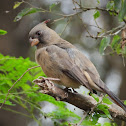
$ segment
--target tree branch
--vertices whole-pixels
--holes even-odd
[[[41,92],[52,96],[56,99],[59,100],[67,102],[85,111],[88,111],[92,109],[90,108],[94,108],[98,105],[97,104],[96,100],[92,97],[88,95],[83,94],[85,95],[83,95],[78,93],[73,93],[69,91],[66,91],[66,90],[56,86],[51,81],[47,79],[46,80],[40,79],[35,79],[37,80],[32,81],[36,84],[41,88]],[[115,118],[119,119],[120,120],[126,121],[126,114],[124,110],[120,107],[114,103],[110,105],[106,105],[109,106],[109,111],[112,117]],[[102,113],[102,111],[99,111],[99,113]],[[94,110],[95,112],[95,109]]]

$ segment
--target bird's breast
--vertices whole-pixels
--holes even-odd
[[[56,57],[56,52],[53,53],[53,58],[52,55],[49,54],[46,48],[41,48],[43,49],[38,49],[36,52],[35,57],[37,62],[41,67],[43,71],[46,75],[48,77],[56,78],[60,79],[60,81],[56,81],[57,84],[63,85],[67,87],[77,88],[81,85],[78,82],[70,78],[64,74],[60,68],[60,64],[56,62],[58,61],[56,60],[59,60],[57,56]]]
[[[46,48],[40,48],[42,49],[38,49],[36,52],[35,58],[38,64],[39,64],[46,75],[52,77],[52,72],[49,71],[53,71],[54,70],[53,63],[51,60],[51,58],[47,51],[46,52]]]

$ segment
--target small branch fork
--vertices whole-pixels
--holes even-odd
[[[26,73],[32,69],[40,67],[41,66],[33,66],[35,67],[28,68],[21,76],[11,87],[10,89],[9,89],[4,101],[0,107],[0,110],[2,108],[6,101],[9,94],[12,89],[16,84],[17,82],[21,80],[21,79]]]
[[[79,0],[79,2],[75,0],[72,0],[74,6],[73,10],[77,11],[76,12],[71,14],[65,15],[67,14],[58,13],[42,8],[36,7],[38,6],[33,5],[30,3],[26,1],[22,0],[22,3],[28,4],[30,6],[34,8],[36,8],[40,10],[40,12],[45,13],[50,13],[54,15],[60,16],[60,17],[56,19],[51,23],[54,23],[58,21],[62,20],[66,18],[69,18],[67,19],[74,17],[74,16],[78,16],[78,17],[82,22],[83,23],[82,19],[80,15],[81,14],[84,12],[92,10],[96,10],[108,12],[112,12],[116,14],[118,14],[118,12],[114,10],[109,10],[105,8],[97,7],[83,7],[81,1],[82,0]],[[94,39],[102,38],[104,37],[116,35],[121,32],[124,28],[122,27],[126,27],[125,25],[126,25],[126,21],[125,19],[123,20],[125,24],[122,26],[117,26],[119,27],[114,28],[108,32],[109,31],[106,31],[102,28],[99,27],[95,19],[96,24],[97,25],[93,27],[97,27],[97,28],[105,31],[104,33],[100,35],[94,36],[89,32],[85,24],[84,23],[84,27],[89,35],[89,36],[86,37],[90,37]],[[117,28],[120,27],[118,30],[115,28]],[[91,26],[90,24],[89,26]]]
[[[102,28],[99,27],[95,19],[96,26],[93,27],[97,27],[97,28],[105,31],[104,33],[96,36],[93,36],[87,29],[85,25],[84,26],[86,30],[89,35],[86,37],[92,37],[90,38],[96,39],[105,37],[112,36],[119,34],[122,30],[126,28],[126,24],[118,26],[119,27],[116,27],[109,31],[106,31]],[[116,14],[117,14],[119,13],[114,10],[109,10],[105,8],[95,7],[84,7],[81,5],[81,1],[80,3],[75,0],[71,0],[73,1],[74,9],[72,10],[76,10],[76,14],[78,17],[78,11],[82,11],[85,12],[91,10],[97,10],[101,11],[112,12]],[[80,7],[78,9],[76,6],[76,5]],[[82,22],[83,22],[81,18],[82,17],[79,17]],[[126,23],[126,22],[124,19],[123,21]]]
[[[41,79],[37,79],[33,81],[36,84],[41,88],[41,92],[49,95],[52,96],[57,100],[64,101],[69,103],[85,111],[87,114],[84,114],[84,115],[80,121],[79,123],[81,124],[82,120],[87,116],[88,112],[89,111],[91,111],[93,107],[94,112],[95,110],[95,108],[97,105],[96,99],[95,101],[94,98],[88,95],[82,95],[78,93],[72,92],[68,90],[66,92],[66,90],[56,86],[51,80],[60,81],[59,79],[53,78],[43,78]],[[109,111],[112,117],[115,118],[125,121],[126,121],[126,114],[124,110],[117,105],[113,103],[114,104],[108,105],[106,106],[109,106]],[[100,110],[99,113],[102,113]],[[76,125],[78,126],[78,124]]]

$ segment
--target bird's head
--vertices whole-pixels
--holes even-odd
[[[60,37],[56,32],[48,27],[47,26],[46,24],[48,24],[46,23],[50,21],[48,20],[45,21],[37,25],[33,28],[31,30],[29,33],[29,41],[32,47],[33,46],[40,46],[38,45],[44,46],[56,43],[59,41]]]

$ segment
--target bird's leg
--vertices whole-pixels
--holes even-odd
[[[89,93],[90,97],[92,94],[92,92],[90,90]]]
[[[65,87],[65,89],[64,90],[68,92],[69,91],[75,93],[79,93],[72,88]]]
[[[97,94],[96,90],[92,89],[93,90],[89,92],[90,97],[92,94],[92,93]]]
[[[72,92],[72,90],[70,88],[66,87],[63,89],[68,92],[68,91]]]
[[[96,94],[97,94],[97,91],[93,89],[93,93]]]
[[[72,89],[74,93],[78,93],[73,87]]]

